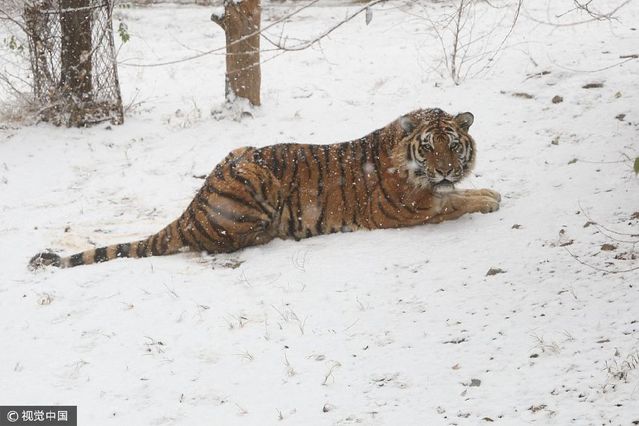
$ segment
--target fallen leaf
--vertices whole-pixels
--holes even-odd
[[[459,344],[467,341],[465,337],[459,337],[457,338],[442,342],[445,344]]]
[[[366,25],[369,25],[372,20],[373,16],[373,9],[369,8],[366,8],[365,17],[365,21]]]
[[[613,251],[617,248],[615,245],[607,243],[606,243],[601,246],[601,251]]]
[[[491,268],[487,271],[486,276],[491,276],[503,273],[507,272],[506,271],[500,268]]]
[[[601,88],[605,85],[601,82],[592,82],[594,83],[589,83],[582,86],[583,89],[600,88]]]
[[[529,410],[534,413],[535,413],[545,408],[546,408],[546,404],[540,404],[538,405],[532,405],[527,409]]]

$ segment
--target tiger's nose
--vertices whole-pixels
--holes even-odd
[[[449,169],[444,170],[437,168],[434,170],[440,175],[443,177],[446,177],[452,172],[452,168],[447,168]]]

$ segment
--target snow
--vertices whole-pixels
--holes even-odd
[[[535,21],[579,22],[588,16],[572,10],[573,1],[527,2],[518,24],[491,68],[456,85],[444,73],[440,46],[423,15],[425,8],[433,19],[451,11],[441,3],[397,7],[391,3],[375,7],[375,18],[367,27],[364,16],[341,27],[313,48],[278,56],[263,65],[262,107],[238,121],[209,113],[222,111],[224,56],[216,54],[163,67],[119,67],[125,103],[133,103],[124,125],[71,129],[3,123],[0,127],[0,338],[0,399],[1,403],[78,405],[80,425],[265,424],[484,424],[627,425],[639,420],[639,341],[639,270],[610,274],[578,262],[609,271],[636,268],[639,198],[632,160],[639,155],[637,102],[639,62],[618,57],[637,53],[639,6],[631,2],[618,11],[618,20],[552,27]],[[461,187],[496,189],[504,196],[499,212],[408,229],[336,234],[299,241],[278,241],[226,255],[191,253],[137,260],[123,259],[92,266],[31,272],[26,267],[29,257],[47,247],[69,254],[92,246],[134,240],[157,231],[180,214],[213,166],[234,148],[288,142],[326,143],[357,138],[418,107],[439,107],[451,113],[472,111],[478,154],[475,172]],[[132,38],[118,53],[122,63],[153,63],[173,60],[224,45],[224,33],[209,20],[210,8],[165,5],[156,7],[117,9],[114,16],[127,24]],[[359,7],[310,7],[284,26],[289,38],[309,39]],[[263,10],[264,25],[296,6],[284,4]],[[480,3],[482,19],[497,22],[499,10]],[[615,8],[617,1],[595,1],[603,11]],[[269,34],[276,39],[282,28],[274,27]],[[604,87],[583,89],[595,81]],[[558,94],[564,102],[550,102]]]
[[[221,21],[224,18],[225,14],[225,10],[223,6],[217,6],[212,8],[211,17],[212,21],[213,20]]]

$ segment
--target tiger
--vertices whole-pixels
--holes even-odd
[[[408,227],[457,219],[466,213],[489,213],[499,209],[501,198],[499,193],[490,189],[455,189],[455,185],[472,171],[476,156],[475,142],[468,132],[474,121],[473,113],[467,112],[451,115],[438,108],[415,110],[400,117],[384,127],[356,140],[330,144],[277,144],[259,148],[245,147],[233,150],[213,170],[183,213],[166,227],[145,239],[91,249],[65,257],[48,250],[34,256],[28,264],[33,270],[47,265],[65,268],[108,261],[120,258],[138,258],[173,254],[185,251],[198,251],[213,254],[233,252],[247,247],[265,244],[276,238],[297,240],[330,233]]]

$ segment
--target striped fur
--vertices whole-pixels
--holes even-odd
[[[453,186],[470,172],[475,160],[475,144],[468,131],[474,117],[469,113],[452,116],[438,109],[416,110],[399,118],[388,125],[354,141],[326,145],[282,144],[261,148],[245,147],[231,152],[212,172],[182,215],[158,233],[143,240],[93,249],[65,257],[49,252],[40,253],[31,259],[30,266],[35,268],[45,265],[69,267],[106,261],[122,257],[142,257],[172,254],[182,250],[196,250],[211,253],[232,252],[248,246],[263,244],[275,238],[292,238],[297,240],[323,234],[361,229],[395,228],[454,219],[466,213],[496,211],[499,206],[500,195],[491,189],[453,191]]]

